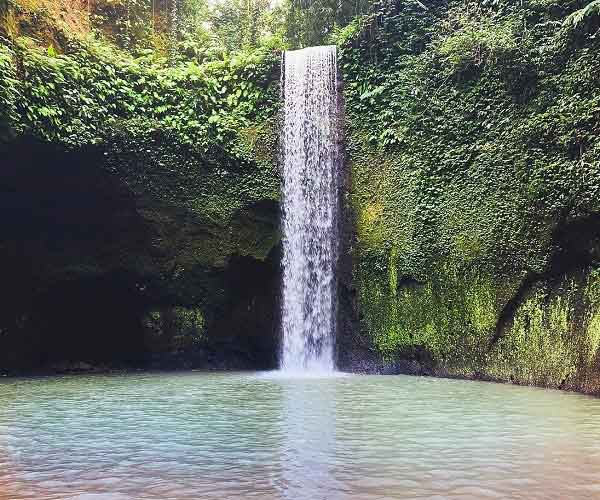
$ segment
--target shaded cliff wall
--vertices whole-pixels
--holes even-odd
[[[0,120],[0,227],[0,265],[3,275],[0,314],[0,369],[9,370],[70,366],[73,362],[168,367],[265,368],[276,366],[277,338],[275,316],[279,276],[278,223],[279,178],[276,163],[276,136],[273,118],[278,106],[278,55],[265,50],[204,63],[185,61],[173,67],[161,59],[135,58],[97,42],[66,39],[60,56],[21,37],[0,44],[0,95],[3,105]]]

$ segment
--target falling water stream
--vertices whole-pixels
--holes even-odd
[[[282,137],[283,149],[283,281],[282,314],[283,343],[281,369],[288,372],[326,373],[334,370],[334,345],[336,325],[336,280],[338,203],[337,140],[337,70],[335,45],[286,52],[283,59],[282,80],[284,99],[284,117]]]

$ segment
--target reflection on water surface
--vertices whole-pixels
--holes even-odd
[[[488,498],[567,499],[600,499],[600,400],[579,395],[529,388],[473,382],[405,377],[342,376],[326,378],[294,378],[260,374],[147,374],[7,380],[0,382],[0,500],[47,499],[109,500],[134,499],[289,499],[293,500],[380,499],[484,499]]]

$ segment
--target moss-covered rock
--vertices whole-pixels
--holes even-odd
[[[340,360],[342,368],[485,378],[600,393],[600,141],[600,45],[598,13],[581,11],[585,1],[461,2],[381,0],[370,14],[338,33],[344,86],[350,183],[347,201],[355,238],[348,244],[351,273],[342,265]],[[277,359],[278,229],[279,173],[277,167],[278,54],[263,50],[201,62],[179,59],[172,65],[154,54],[136,58],[101,41],[71,39],[61,30],[59,52],[18,34],[0,41],[0,144],[2,148],[0,266],[4,298],[0,312],[0,367],[46,366],[53,363],[109,360],[158,367],[274,367]]]
[[[504,380],[511,380],[521,383],[579,390],[586,392],[598,392],[600,381],[600,340],[598,327],[600,320],[600,313],[598,268],[592,271],[587,269],[555,279],[537,282],[522,300],[511,318],[511,324],[490,349],[485,369],[492,377]]]
[[[354,283],[357,290],[361,332],[388,362],[417,358],[429,373],[488,378],[599,392],[595,329],[598,302],[592,290],[598,287],[600,197],[599,100],[600,74],[595,18],[576,26],[564,22],[577,5],[560,6],[548,2],[489,6],[433,3],[426,9],[414,2],[379,2],[376,14],[357,24],[342,43],[342,64],[348,120],[347,142],[352,181],[350,201],[356,224]]]
[[[250,323],[236,312],[242,302],[248,312],[268,301],[275,310],[277,263],[273,260],[280,237],[278,227],[279,178],[276,162],[275,114],[278,106],[278,57],[266,50],[199,64],[188,60],[171,67],[165,61],[132,57],[98,41],[65,40],[63,55],[37,47],[32,41],[22,37],[0,43],[0,100],[3,104],[0,126],[2,205],[0,220],[7,229],[0,237],[0,266],[4,271],[3,292],[8,296],[0,314],[0,368],[40,367],[64,361],[115,361],[145,365],[151,355],[153,366],[161,361],[160,352],[215,351],[217,355],[188,357],[183,365],[217,366],[218,352],[237,351],[227,367],[273,367],[276,337],[271,314]],[[147,336],[149,315],[159,310],[172,319],[169,335]],[[188,331],[186,310],[202,318],[202,342],[192,342]],[[254,276],[249,283],[232,280],[231,273]],[[260,329],[266,338],[260,342],[255,339]],[[242,325],[232,323],[231,316],[239,317]],[[262,290],[267,282],[274,293]]]

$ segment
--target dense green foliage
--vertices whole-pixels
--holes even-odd
[[[200,64],[190,60],[172,67],[166,61],[147,58],[134,59],[98,44],[84,45],[75,44],[63,55],[50,54],[19,40],[2,48],[2,62],[8,70],[3,73],[1,98],[9,104],[2,132],[4,140],[20,136],[30,136],[72,150],[93,146],[103,151],[104,163],[101,168],[116,175],[147,205],[144,216],[162,236],[156,240],[158,251],[174,254],[175,264],[189,268],[197,265],[222,267],[230,255],[251,255],[263,260],[278,238],[272,223],[266,225],[252,218],[251,204],[278,198],[278,184],[274,159],[275,143],[273,117],[278,107],[277,57],[265,49]],[[189,227],[185,226],[175,235],[174,210],[185,210],[198,223],[205,225],[206,237],[194,242]],[[142,270],[144,263],[135,266]]]
[[[356,0],[340,2],[336,0],[284,0],[273,2],[269,0],[219,0],[211,3],[206,0],[91,0],[85,4],[74,4],[68,0],[4,0],[6,5],[0,5],[0,34],[11,37],[17,37],[22,30],[35,32],[56,48],[61,45],[62,36],[89,34],[110,41],[119,47],[137,54],[152,51],[178,59],[182,54],[235,52],[254,49],[261,46],[276,46],[281,49],[317,45],[327,42],[356,17],[367,12],[373,0]],[[57,29],[63,32],[59,37],[52,36],[52,31]]]
[[[125,264],[160,297],[147,312],[154,330],[167,321],[194,332],[227,293],[215,270],[223,271],[235,256],[265,261],[278,240],[277,211],[279,181],[276,163],[276,132],[279,101],[279,50],[313,44],[338,43],[344,88],[348,160],[351,170],[350,203],[356,231],[352,254],[362,335],[389,360],[418,359],[436,373],[486,377],[593,391],[600,391],[599,317],[600,211],[600,14],[597,1],[426,1],[411,0],[282,2],[272,9],[266,1],[225,0],[213,7],[200,0],[150,4],[136,0],[94,3],[89,20],[85,12],[65,24],[54,22],[46,0],[11,2],[1,15],[0,72],[0,143],[31,137],[71,151],[93,148],[103,155],[97,167],[118,179],[135,198],[136,209],[150,229],[150,242]],[[63,271],[101,274],[124,260],[96,261],[86,258]]]
[[[19,81],[17,78],[16,69],[13,64],[12,52],[0,45],[0,71],[3,77],[0,81],[0,137],[5,137],[14,133],[13,127],[18,127],[19,118],[17,111],[17,104],[20,98],[19,87]]]
[[[298,0],[284,4],[284,31],[289,46],[296,47],[320,45],[330,41],[356,18],[367,12],[373,3],[373,0],[354,0],[341,2],[337,0]]]
[[[598,218],[600,194],[600,150],[598,141],[600,102],[598,16],[585,16],[585,22],[571,23],[582,4],[559,5],[552,2],[434,4],[380,1],[377,13],[348,29],[341,49],[353,181],[351,198],[357,224],[356,281],[360,298],[363,328],[390,358],[426,352],[438,369],[463,374],[481,373],[524,381],[532,379],[527,373],[492,369],[498,356],[505,357],[512,351],[510,339],[495,348],[498,337],[506,332],[504,322],[531,292],[532,285],[597,261],[597,225],[591,222],[574,245],[568,225]],[[597,363],[596,329],[598,304],[587,302],[586,317],[576,327],[582,338],[569,340],[566,348],[574,359],[585,354],[590,363]],[[575,382],[575,370],[547,363],[545,380],[552,385]],[[542,315],[556,313],[539,292],[537,301],[527,303]],[[539,335],[554,335],[550,318],[538,321]],[[572,317],[562,330],[562,336],[573,328]],[[563,344],[547,340],[548,351]],[[511,367],[528,365],[517,361],[513,352]]]
[[[207,63],[200,65],[192,61],[173,67],[143,58],[133,59],[121,56],[99,46],[73,46],[66,55],[49,54],[18,40],[15,45],[2,47],[2,62],[6,67],[5,74],[14,78],[3,79],[3,97],[12,109],[13,120],[18,115],[16,126],[49,140],[75,146],[100,141],[115,128],[147,126],[151,129],[160,129],[174,132],[179,136],[180,142],[207,149],[212,141],[219,143],[231,138],[233,131],[248,126],[251,120],[261,120],[272,114],[277,102],[277,94],[268,90],[275,59],[264,51]],[[21,68],[22,78],[14,79],[17,67]]]
[[[2,99],[8,103],[4,138],[27,134],[72,149],[95,144],[104,149],[109,169],[113,163],[123,176],[128,164],[145,164],[146,174],[171,171],[176,183],[170,191],[158,177],[153,193],[163,199],[169,196],[177,198],[208,220],[226,225],[234,212],[253,200],[277,198],[277,186],[273,186],[271,153],[260,153],[261,141],[273,142],[273,126],[267,124],[278,108],[277,61],[271,52],[260,50],[201,64],[190,61],[175,66],[145,58],[133,59],[96,44],[86,46],[74,45],[66,55],[49,54],[20,40],[14,45],[1,48],[6,69],[2,85]],[[240,192],[236,195],[227,189],[238,191],[244,184],[233,178],[249,174],[255,167],[255,154],[263,155],[269,172],[261,185],[255,173],[250,176],[256,184],[254,192]],[[199,176],[198,183],[211,182],[215,187],[210,199],[220,199],[220,207],[193,197],[199,186],[192,183],[189,176]],[[154,176],[143,175],[140,189],[150,190],[149,181]],[[225,182],[215,165],[229,173],[229,182]],[[200,171],[188,171],[186,165],[205,165]],[[131,176],[138,178],[138,167],[131,167]],[[215,196],[223,189],[223,197]],[[17,67],[21,74],[17,79]]]
[[[266,46],[234,53],[185,45],[174,55],[161,49],[141,50],[136,42],[127,51],[114,46],[112,34],[91,36],[57,24],[40,10],[41,21],[34,26],[22,23],[0,40],[0,145],[6,182],[21,198],[34,200],[29,210],[19,214],[16,232],[7,234],[0,245],[0,267],[13,289],[11,301],[0,314],[0,364],[17,366],[33,362],[29,346],[47,351],[72,346],[64,355],[93,346],[95,341],[64,341],[61,333],[88,327],[76,322],[85,320],[60,303],[41,307],[49,298],[92,283],[115,283],[108,296],[128,296],[133,324],[148,330],[147,340],[138,339],[138,350],[163,351],[199,347],[193,341],[206,326],[214,335],[216,319],[230,318],[231,313],[217,313],[235,305],[237,290],[223,286],[230,259],[247,259],[268,272],[265,260],[280,238],[275,218],[279,187],[275,158],[275,119],[279,104],[279,51]],[[52,197],[59,197],[50,210],[44,206],[44,181]],[[155,313],[166,323],[156,333],[154,323],[142,319]],[[44,317],[49,308],[62,324],[58,327]],[[57,339],[51,343],[43,340],[45,328]],[[11,271],[19,266],[28,268],[18,278]],[[96,200],[92,206],[77,213],[79,205],[89,206],[85,199]],[[56,171],[56,177],[42,181],[51,169]],[[24,244],[24,235],[35,240],[35,245]],[[85,293],[92,299],[97,285]],[[22,165],[14,156],[23,155]],[[230,325],[228,336],[236,334]],[[6,221],[12,229],[16,221]],[[13,196],[6,201],[12,208]]]

